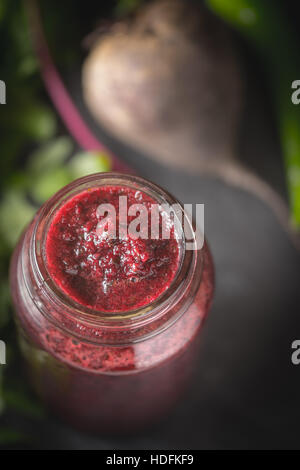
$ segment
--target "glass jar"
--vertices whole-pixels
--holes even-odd
[[[212,259],[206,241],[201,249],[187,250],[185,236],[180,241],[181,261],[176,275],[168,289],[151,303],[137,310],[113,313],[94,311],[77,303],[60,290],[50,277],[45,260],[45,242],[50,223],[60,207],[73,196],[87,189],[105,185],[126,186],[145,193],[160,203],[174,204],[178,202],[160,187],[139,177],[110,173],[103,173],[89,176],[76,181],[65,187],[44,204],[28,227],[15,250],[11,263],[10,282],[21,351],[25,359],[27,372],[34,389],[49,409],[77,428],[95,432],[114,433],[131,432],[151,424],[166,414],[180,398],[189,382],[195,361],[200,328],[211,304],[214,283]]]

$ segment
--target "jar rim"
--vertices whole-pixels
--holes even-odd
[[[103,312],[83,305],[70,298],[55,282],[51,277],[46,265],[45,248],[45,241],[49,227],[57,210],[73,197],[86,189],[107,186],[127,186],[144,192],[158,201],[170,204],[179,204],[184,218],[190,225],[193,233],[192,223],[182,206],[173,196],[159,186],[141,177],[120,173],[109,172],[90,175],[76,180],[63,188],[53,196],[41,207],[34,220],[30,243],[30,260],[34,278],[45,300],[52,308],[44,309],[44,313],[50,321],[63,329],[74,329],[75,323],[82,327],[79,336],[84,335],[83,330],[90,329],[100,329],[109,330],[129,328],[138,330],[151,323],[162,319],[173,304],[179,301],[190,282],[197,265],[201,264],[199,283],[200,285],[202,274],[202,250],[185,250],[186,241],[185,234],[181,226],[183,236],[180,248],[180,262],[173,280],[168,288],[160,295],[150,303],[139,308],[122,312]],[[64,315],[60,314],[59,318],[55,318],[58,311],[64,312]],[[160,323],[165,325],[166,321]]]

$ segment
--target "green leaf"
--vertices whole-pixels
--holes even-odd
[[[10,141],[16,137],[29,141],[27,139],[39,141],[47,140],[53,137],[56,131],[57,125],[55,115],[51,108],[43,104],[39,103],[33,95],[32,91],[21,85],[25,96],[20,96],[16,89],[11,90],[9,101],[4,112],[0,117],[1,128],[5,137],[4,141]]]
[[[26,78],[31,75],[38,71],[38,62],[35,56],[31,55],[27,55],[29,56],[26,56],[21,60],[18,68],[18,72],[20,76]]]
[[[20,171],[16,171],[14,172],[13,172],[8,180],[8,187],[12,189],[26,189],[32,184],[32,180],[27,173],[28,172]]]
[[[22,136],[18,135],[14,132],[5,132],[5,136],[1,140],[1,148],[0,171],[0,178],[2,189],[7,183],[7,179],[12,173],[16,159],[20,151],[23,144],[24,144],[24,140]],[[2,130],[2,122],[0,126]]]
[[[68,164],[68,166],[70,169],[73,179],[75,179],[91,174],[101,172],[106,172],[111,170],[111,163],[110,158],[106,155],[102,153],[92,152],[80,152],[74,155]]]
[[[10,27],[11,37],[19,58],[34,56],[34,52],[33,49],[27,20],[24,6],[24,2],[19,2],[19,3],[13,12],[10,23]]]
[[[5,0],[0,0],[0,25],[4,20],[6,11],[7,1]]]
[[[32,218],[35,212],[35,209],[26,199],[24,191],[11,189],[11,190],[6,191],[0,204],[0,233],[9,247],[13,248],[26,225],[27,225]]]
[[[7,389],[5,387],[3,394],[5,403],[7,408],[13,409],[25,415],[29,416],[33,418],[40,419],[44,417],[44,411],[38,402],[33,399],[27,395],[27,393],[19,389],[15,389],[11,388]]]
[[[46,140],[50,138],[55,134],[56,130],[56,120],[53,111],[44,105],[35,105],[30,107],[23,110],[22,115],[23,118],[21,126],[23,132],[30,138],[37,140]],[[24,66],[31,66],[28,61],[27,64],[23,63]]]
[[[37,203],[41,204],[43,203],[63,187],[71,182],[73,178],[70,173],[66,167],[62,167],[60,168],[56,168],[50,169],[46,172],[40,174],[36,180],[32,185],[30,192],[31,195]]]
[[[45,172],[49,171],[51,169],[56,168],[64,164],[65,161],[71,153],[73,149],[73,143],[70,137],[61,137],[51,141],[37,150],[29,157],[28,166],[28,170],[35,175]]]
[[[115,9],[115,14],[118,16],[124,16],[129,14],[133,12],[142,2],[142,0],[119,0]]]
[[[0,0],[0,24],[4,21],[6,13],[7,7],[7,0]]]

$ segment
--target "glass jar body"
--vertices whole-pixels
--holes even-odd
[[[191,379],[199,342],[199,332],[212,300],[214,280],[212,259],[206,242],[197,255],[201,260],[201,283],[199,277],[199,270],[195,270],[184,293],[183,306],[178,316],[178,306],[171,302],[164,315],[172,318],[173,309],[177,314],[176,318],[158,331],[152,328],[151,321],[144,328],[144,336],[124,344],[104,344],[88,337],[81,337],[51,320],[54,316],[53,306],[47,307],[42,294],[42,285],[34,281],[32,259],[28,255],[31,249],[30,244],[35,224],[35,219],[28,228],[16,248],[12,259],[10,276],[11,288],[20,345],[29,379],[36,393],[51,411],[74,426],[83,430],[112,434],[133,432],[139,429],[150,425],[167,414],[182,395]],[[93,329],[93,339],[101,335],[101,327]],[[84,326],[80,325],[80,331],[84,330]]]

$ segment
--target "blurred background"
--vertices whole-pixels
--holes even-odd
[[[300,380],[300,368],[291,363],[292,341],[300,339],[299,240],[300,214],[300,105],[291,104],[292,82],[300,79],[299,7],[296,1],[242,0],[128,0],[75,2],[70,0],[16,1],[0,0],[0,79],[6,83],[6,104],[0,105],[1,156],[0,161],[0,339],[7,344],[7,365],[0,365],[0,448],[63,449],[157,449],[300,448],[298,435]],[[196,377],[187,397],[168,420],[142,435],[119,439],[109,439],[83,435],[59,422],[37,403],[21,373],[21,362],[16,343],[8,287],[9,260],[18,237],[39,206],[65,184],[86,174],[112,170],[135,172],[163,186],[184,203],[205,203],[205,233],[214,257],[216,270],[216,293],[213,306],[202,333],[202,344]]]

